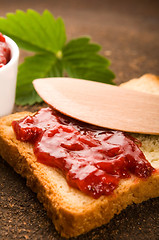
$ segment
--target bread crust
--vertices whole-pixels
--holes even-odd
[[[114,214],[118,214],[129,205],[133,203],[139,203],[150,198],[159,197],[159,153],[158,158],[154,164],[157,166],[157,170],[147,179],[142,180],[133,176],[129,179],[125,180],[121,180],[119,185],[112,195],[108,196],[102,196],[98,199],[94,199],[88,196],[76,189],[74,189],[67,184],[64,177],[60,171],[37,162],[33,152],[33,148],[31,144],[18,141],[16,138],[11,126],[11,122],[14,120],[20,119],[32,113],[27,112],[17,113],[0,119],[0,154],[15,170],[19,174],[27,179],[27,185],[36,193],[39,200],[43,204],[54,224],[56,229],[62,236],[67,238],[76,236],[84,233],[94,228],[102,225],[108,223]],[[152,136],[149,141],[158,142],[159,138],[156,136]],[[145,139],[147,140],[147,136],[141,136],[141,141]],[[148,160],[153,164],[153,158]]]

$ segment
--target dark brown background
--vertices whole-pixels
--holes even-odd
[[[46,8],[50,10],[55,16],[62,16],[65,21],[68,39],[83,35],[87,35],[91,36],[93,41],[97,42],[102,45],[102,53],[112,61],[111,68],[117,76],[115,80],[118,84],[148,72],[159,75],[159,1],[147,0],[135,1],[123,0],[118,1],[104,0],[94,0],[90,1],[78,0],[63,0],[58,1],[52,0],[30,0],[26,1],[18,0],[0,0],[0,15],[5,16],[7,12],[13,12],[17,9],[23,9],[32,8],[41,12]],[[53,225],[47,216],[45,211],[36,198],[36,196],[30,189],[26,187],[25,180],[18,175],[0,157],[0,239],[4,240],[9,239],[37,239],[53,240],[62,239],[55,230]],[[155,240],[159,239],[159,199],[153,199],[138,205],[134,205],[129,207],[118,216],[115,216],[113,220],[108,224],[77,238],[79,240],[103,240],[131,240],[150,239]],[[20,62],[29,54],[21,50]],[[25,109],[33,110],[39,107],[37,105],[31,108],[25,107]],[[24,108],[19,107],[15,107],[15,110],[23,110]]]

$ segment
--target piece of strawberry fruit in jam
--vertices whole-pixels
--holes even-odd
[[[5,38],[2,34],[1,32],[0,34],[0,42],[5,42]]]
[[[10,60],[11,54],[10,48],[9,48],[8,44],[7,44],[5,39],[3,35],[2,34],[1,32],[0,35],[0,68],[7,64]]]

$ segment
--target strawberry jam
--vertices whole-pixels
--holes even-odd
[[[79,189],[83,192],[95,198],[98,198],[102,195],[110,195],[118,185],[120,180],[123,179],[129,178],[134,175],[140,178],[146,178],[150,176],[154,170],[154,169],[146,159],[139,147],[140,143],[135,139],[123,132],[110,130],[79,122],[54,111],[50,108],[43,108],[37,112],[34,116],[28,116],[21,120],[17,121],[13,121],[12,125],[18,140],[30,142],[33,144],[36,157],[38,162],[60,169],[64,174],[69,185]]]
[[[10,56],[11,54],[10,49],[7,43],[6,42],[6,41],[3,35],[0,33],[0,68],[7,64],[10,60]]]

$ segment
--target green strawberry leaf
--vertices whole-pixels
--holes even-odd
[[[26,13],[18,9],[15,14],[11,13],[7,13],[7,18],[0,18],[0,31],[4,34],[10,37],[17,43],[19,47],[30,51],[39,52],[46,52],[44,51],[52,52],[56,54],[64,45],[66,40],[66,36],[64,23],[61,18],[55,19],[53,15],[47,10],[44,11],[42,15],[33,10],[29,9]]]
[[[0,32],[12,38],[17,43],[20,48],[30,51],[35,52],[35,55],[26,58],[23,63],[19,67],[17,81],[16,104],[23,105],[29,104],[31,105],[37,102],[41,102],[42,100],[37,94],[34,89],[32,83],[33,80],[38,78],[53,77],[61,77],[66,75],[70,77],[90,80],[113,84],[113,78],[116,76],[108,68],[110,64],[109,60],[99,54],[101,48],[98,44],[90,43],[90,38],[86,37],[81,37],[70,41],[66,43],[66,35],[64,21],[60,18],[55,19],[53,15],[46,9],[42,14],[30,9],[25,12],[18,10],[14,13],[7,13],[6,18],[0,17]]]
[[[38,95],[34,89],[32,82],[34,79],[48,77],[53,75],[56,76],[62,76],[62,69],[59,68],[59,63],[56,58],[55,55],[53,55],[49,53],[44,53],[40,54],[36,54],[35,56],[28,57],[24,59],[26,60],[19,66],[17,82],[16,100],[16,104],[22,105],[26,105],[27,104],[31,105],[37,102],[41,102],[42,100]]]
[[[86,38],[80,38],[72,40],[69,43],[64,46],[63,51],[63,55],[64,67],[70,77],[77,78],[85,79],[113,84],[113,83],[112,79],[116,76],[108,69],[108,67],[110,63],[107,59],[98,54],[99,49],[100,51],[100,47],[99,45],[90,43],[90,39],[85,37]]]

